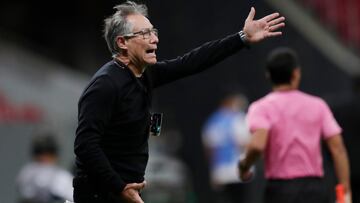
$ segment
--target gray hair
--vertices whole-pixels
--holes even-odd
[[[135,14],[140,14],[146,17],[148,16],[147,7],[143,4],[138,4],[132,1],[126,1],[126,2],[118,5],[113,8],[117,10],[112,16],[105,19],[104,23],[104,37],[107,43],[109,49],[113,57],[115,57],[121,53],[121,49],[117,46],[117,37],[120,36],[131,33],[133,26],[127,19],[127,16]]]

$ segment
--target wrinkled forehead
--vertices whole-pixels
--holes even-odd
[[[133,14],[135,15],[131,15],[127,16],[127,20],[132,24],[132,31],[135,32],[139,31],[143,29],[149,28],[153,28],[153,25],[151,24],[149,19],[144,16],[140,14]]]

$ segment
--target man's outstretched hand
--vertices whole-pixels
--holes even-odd
[[[254,20],[255,14],[255,9],[252,7],[244,25],[243,32],[246,34],[247,42],[251,44],[254,43],[261,41],[266,38],[278,36],[282,35],[282,31],[278,31],[280,28],[285,26],[285,17],[281,16],[281,18],[279,13],[274,13],[266,16],[258,20]]]

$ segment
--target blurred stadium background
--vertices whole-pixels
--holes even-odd
[[[330,105],[344,130],[344,137],[351,161],[353,196],[354,203],[360,202],[360,165],[356,157],[360,150],[360,79],[360,0],[275,0],[241,1],[234,0],[218,1],[213,0],[181,1],[148,0],[143,2],[148,4],[151,22],[159,29],[160,44],[157,54],[159,60],[177,56],[207,41],[240,31],[251,6],[256,7],[256,16],[263,16],[275,11],[281,12],[287,19],[287,26],[282,37],[270,40],[254,46],[249,50],[243,50],[207,72],[178,81],[155,91],[154,110],[164,112],[164,129],[160,138],[150,138],[151,152],[147,176],[149,185],[144,197],[148,203],[183,202],[211,202],[213,198],[209,187],[207,168],[201,144],[200,131],[206,117],[217,107],[217,102],[222,96],[221,87],[227,83],[238,84],[252,102],[270,91],[269,85],[265,79],[263,71],[265,57],[270,50],[279,46],[289,46],[298,51],[303,69],[303,81],[300,89],[324,98]],[[82,90],[91,76],[99,67],[110,59],[110,54],[102,37],[102,23],[104,18],[113,13],[112,7],[122,1],[35,1],[1,0],[0,6],[0,203],[15,203],[16,196],[14,180],[20,168],[29,158],[29,144],[33,132],[45,129],[53,130],[57,133],[61,146],[61,165],[71,170],[73,164],[73,144],[77,112],[77,101]],[[260,171],[255,179],[249,186],[252,196],[249,202],[260,203],[264,181]],[[328,182],[329,196],[333,194],[335,181],[330,161],[326,158],[325,162],[326,176]]]

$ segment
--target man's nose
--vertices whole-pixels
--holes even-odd
[[[152,32],[151,31],[151,36],[150,40],[152,40],[149,42],[154,43],[158,43],[159,41],[159,37],[155,34]]]

